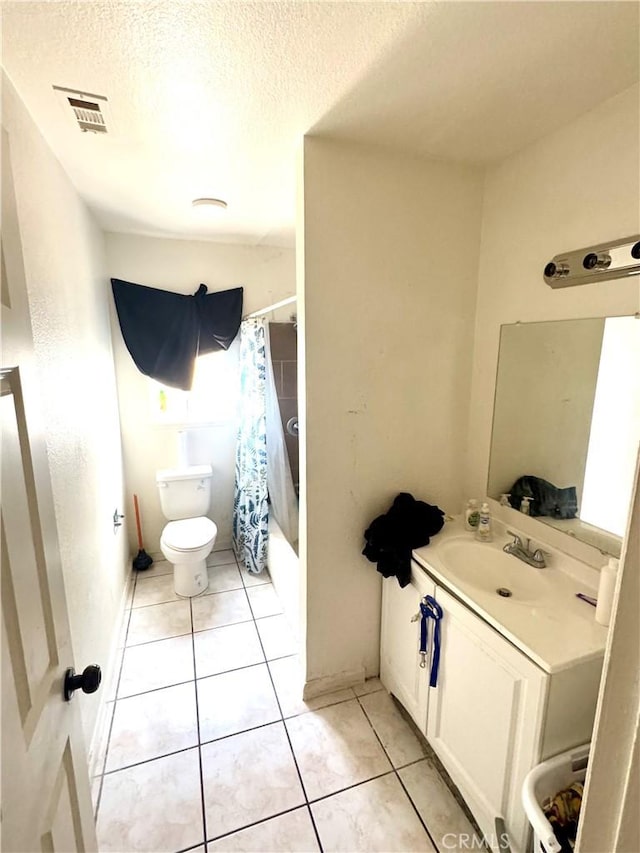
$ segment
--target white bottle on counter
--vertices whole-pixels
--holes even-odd
[[[479,521],[479,512],[477,499],[469,499],[467,505],[465,512],[465,522],[464,520],[465,529],[473,533],[477,528]]]
[[[490,508],[487,502],[483,502],[480,510],[478,526],[475,535],[476,539],[483,542],[491,542],[493,538]]]
[[[595,617],[596,621],[603,625],[608,626],[610,622],[614,596],[616,585],[619,561],[615,557],[610,557],[606,566],[601,569],[600,576]]]

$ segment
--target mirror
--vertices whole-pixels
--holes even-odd
[[[503,493],[511,493],[510,506],[520,510],[522,494],[533,494],[530,515],[610,554],[619,555],[629,506],[640,433],[640,320],[636,317],[614,317],[502,325],[501,331],[487,494],[498,501]]]

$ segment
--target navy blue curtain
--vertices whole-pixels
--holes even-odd
[[[229,347],[236,336],[241,322],[243,297],[243,287],[208,294],[206,285],[201,284],[194,295],[179,294],[112,278],[111,282],[119,321],[124,341],[136,365],[141,372],[166,385],[189,391],[192,384],[195,360],[198,355]]]

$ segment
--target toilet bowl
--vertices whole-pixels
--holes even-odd
[[[169,520],[162,532],[160,546],[163,555],[174,566],[174,586],[176,594],[182,597],[191,597],[202,594],[208,587],[206,560],[215,543],[217,532],[216,524],[203,514],[208,511],[210,503],[212,468],[207,465],[159,470],[156,475],[163,515]]]
[[[206,561],[214,546],[217,534],[217,528],[214,522],[204,516],[196,518],[170,521],[163,530],[160,542],[161,551],[165,557],[174,567],[174,586],[176,594],[183,597],[193,597],[202,593],[208,588],[208,577]]]

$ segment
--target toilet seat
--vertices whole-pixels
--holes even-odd
[[[162,540],[169,547],[178,552],[189,552],[197,550],[205,546],[217,536],[217,525],[207,517],[201,517],[178,520],[169,522],[165,527],[162,534]]]

